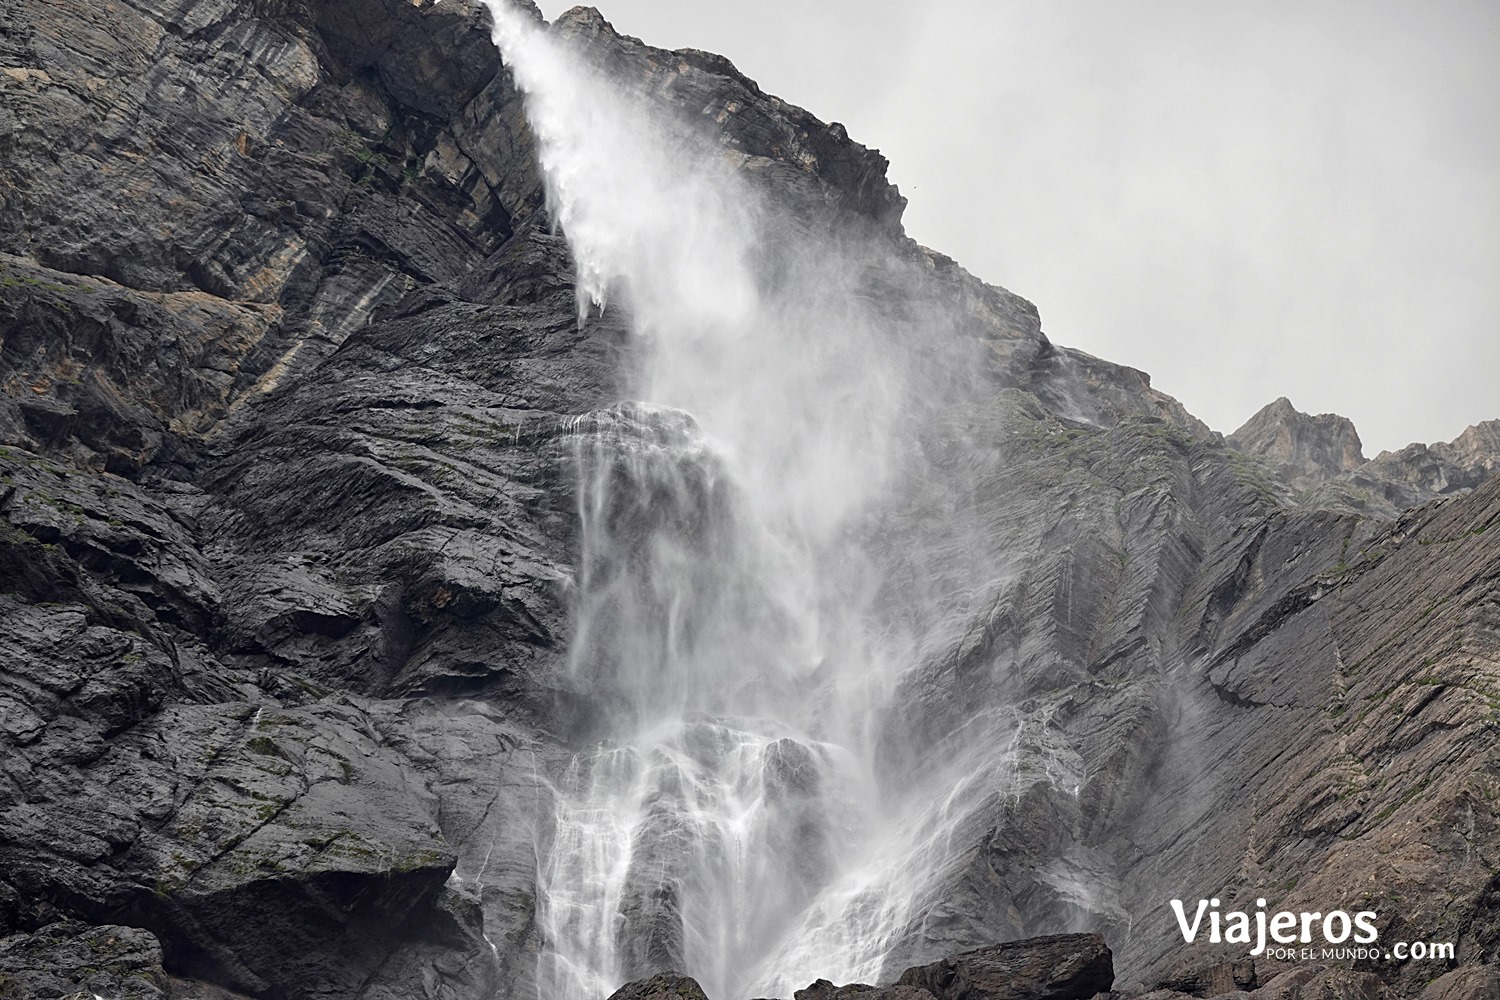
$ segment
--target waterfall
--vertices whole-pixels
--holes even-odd
[[[600,704],[599,739],[554,780],[555,813],[539,874],[538,914],[545,943],[539,990],[544,1000],[600,1000],[623,982],[671,967],[695,976],[715,1000],[788,993],[817,976],[871,979],[947,865],[975,804],[993,800],[1013,784],[1014,755],[951,753],[944,776],[880,773],[881,723],[900,671],[914,662],[916,639],[903,621],[884,619],[875,604],[884,572],[869,539],[898,482],[911,473],[929,341],[947,328],[941,318],[891,319],[869,291],[871,274],[894,268],[891,248],[773,205],[744,174],[744,158],[668,112],[631,82],[612,78],[504,0],[490,0],[497,43],[525,101],[544,172],[550,216],[566,237],[577,265],[580,318],[609,305],[628,316],[634,349],[629,401],[577,419],[574,433],[581,533],[575,637],[568,661],[576,683]],[[1007,746],[1019,730],[1011,713],[988,717],[985,745]]]

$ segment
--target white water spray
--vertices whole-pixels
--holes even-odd
[[[621,81],[609,79],[504,0],[488,0],[504,59],[525,96],[554,219],[576,259],[581,320],[605,305],[624,309],[638,349],[629,402],[576,421],[581,531],[575,642],[569,660],[576,679],[605,708],[600,745],[578,755],[554,786],[556,810],[539,878],[539,917],[545,941],[538,992],[546,1000],[600,1000],[623,982],[670,967],[694,975],[715,1000],[788,993],[818,976],[874,981],[888,950],[954,854],[973,806],[1015,786],[1014,754],[952,755],[950,777],[911,788],[876,776],[878,724],[900,669],[912,663],[917,640],[876,617],[877,560],[860,538],[915,451],[921,353],[908,342],[914,326],[885,318],[866,292],[869,270],[891,264],[890,248],[840,240],[772,207],[740,171],[744,158],[715,144]],[[1013,717],[991,717],[983,740],[1003,748],[1020,730]]]

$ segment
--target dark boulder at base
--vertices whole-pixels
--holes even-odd
[[[933,964],[909,968],[899,979],[897,984],[925,989],[939,1000],[1084,1000],[1113,987],[1113,955],[1100,934],[1063,934],[1005,943],[958,954]]]
[[[794,993],[794,1000],[930,1000],[934,996],[929,991],[917,987],[902,985],[879,987],[862,984],[837,986],[825,979],[821,979]]]
[[[74,995],[85,997],[104,996],[116,1000],[162,1000],[169,996],[168,979],[162,967],[162,949],[155,935],[141,929],[121,926],[90,926],[77,921],[54,922],[32,934],[16,934],[0,939],[0,998],[7,1000],[37,1000]]]
[[[706,996],[696,981],[690,977],[670,972],[657,974],[647,979],[626,984],[612,994],[608,1000],[707,1000]]]
[[[1038,937],[986,947],[951,956],[933,964],[908,968],[897,983],[883,986],[860,984],[837,985],[824,978],[794,992],[793,1000],[1088,1000],[1111,989],[1114,977],[1112,953],[1099,934],[1064,934]],[[695,980],[670,971],[620,987],[608,1000],[708,1000]]]

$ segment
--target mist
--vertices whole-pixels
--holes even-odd
[[[621,30],[663,47],[689,46],[723,52],[767,90],[848,127],[853,138],[883,150],[910,205],[904,221],[911,236],[1037,303],[1053,340],[1141,369],[1215,429],[1228,433],[1269,401],[1285,394],[1304,412],[1338,412],[1355,420],[1368,456],[1415,441],[1450,440],[1469,425],[1494,416],[1499,399],[1488,373],[1500,369],[1500,342],[1493,330],[1500,292],[1491,276],[1500,268],[1500,127],[1495,110],[1500,11],[1478,2],[1263,4],[1240,9],[1182,3],[1136,8],[1082,0],[1045,5],[948,1],[921,7],[887,3],[766,4],[748,21],[731,5],[632,0],[600,9]],[[545,3],[549,18],[569,5]]]

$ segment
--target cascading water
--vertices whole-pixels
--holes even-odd
[[[827,878],[834,802],[860,781],[851,755],[837,743],[813,739],[813,719],[791,706],[814,695],[818,685],[809,615],[777,587],[800,571],[795,559],[758,524],[720,459],[684,412],[632,403],[583,418],[576,429],[583,548],[579,570],[580,607],[571,669],[611,714],[601,725],[613,737],[575,760],[558,783],[553,837],[542,874],[542,916],[551,948],[544,960],[542,994],[562,998],[606,996],[619,982],[667,967],[688,967],[722,996],[734,996],[751,972],[747,957],[766,953],[814,888]]]
[[[627,312],[638,348],[630,402],[580,418],[575,428],[581,543],[572,672],[605,711],[597,747],[577,755],[554,785],[555,813],[539,876],[538,914],[546,942],[538,989],[544,1000],[598,1000],[626,981],[670,967],[692,974],[716,1000],[777,994],[820,975],[871,980],[928,886],[948,863],[971,798],[1006,794],[1008,757],[951,755],[954,777],[912,784],[877,774],[879,723],[900,667],[913,663],[915,638],[874,614],[879,575],[864,535],[917,447],[914,420],[919,352],[865,294],[869,271],[888,265],[888,256],[774,211],[736,169],[741,158],[675,121],[628,85],[609,79],[505,0],[488,0],[502,54],[527,102],[553,218],[568,238],[579,276],[580,315],[614,300]],[[987,744],[1004,746],[1016,720],[1002,712],[988,719]]]

